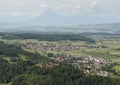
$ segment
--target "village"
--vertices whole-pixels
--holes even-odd
[[[81,46],[79,45],[65,45],[59,44],[55,43],[57,44],[49,43],[25,43],[27,44],[23,47],[26,49],[30,49],[39,51],[43,52],[50,51],[62,51],[60,50],[65,51],[76,50],[80,50],[81,48]]]
[[[85,73],[89,75],[89,74],[94,75],[104,76],[105,77],[110,76],[109,72],[106,71],[102,69],[102,66],[111,64],[112,62],[112,60],[106,60],[102,58],[99,58],[91,56],[70,56],[72,55],[69,56],[57,54],[58,55],[50,54],[47,56],[51,58],[49,59],[53,59],[56,63],[60,62],[58,63],[63,63],[72,65],[73,67],[78,68],[78,69],[83,71]]]
[[[65,45],[61,44],[45,43],[46,44],[42,43],[28,43],[22,47],[25,49],[30,49],[38,51],[36,52],[40,52],[42,53],[46,52],[49,58],[53,60],[54,60],[55,63],[49,62],[46,63],[45,66],[48,67],[48,68],[61,63],[69,64],[78,69],[81,70],[88,75],[97,75],[106,77],[110,76],[110,73],[103,69],[102,67],[106,65],[109,65],[113,63],[113,61],[109,59],[106,59],[95,56],[88,55],[84,56],[79,55],[75,56],[71,55],[63,54],[47,53],[50,51],[50,52],[59,51],[63,51],[80,50],[85,48],[87,47],[82,47],[79,45]]]

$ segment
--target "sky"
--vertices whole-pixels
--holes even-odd
[[[111,18],[115,21],[112,22],[118,21],[120,20],[116,20],[120,18],[120,0],[0,0],[0,22],[5,21],[7,21],[7,19],[11,20],[11,17],[13,20],[11,21],[18,21],[22,18],[24,18],[26,20],[32,18],[33,18],[44,15],[48,13],[49,16],[49,12],[52,12],[54,14],[59,14],[59,15],[68,17],[75,16],[81,16],[98,17],[107,18]],[[101,22],[102,24],[102,21]]]

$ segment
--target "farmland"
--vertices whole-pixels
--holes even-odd
[[[1,46],[0,53],[1,53],[0,57],[2,62],[1,61],[1,66],[7,65],[5,66],[9,69],[1,69],[1,72],[5,71],[9,70],[8,74],[4,73],[3,74],[1,73],[2,77],[0,81],[2,85],[2,83],[7,83],[12,82],[13,85],[14,85],[18,84],[20,77],[25,78],[28,82],[27,77],[28,76],[33,81],[36,75],[38,79],[40,79],[46,77],[48,80],[52,78],[53,78],[47,69],[56,70],[60,67],[61,71],[63,68],[66,69],[76,69],[82,72],[83,76],[86,75],[92,75],[104,78],[110,78],[111,80],[118,79],[120,78],[119,72],[120,68],[120,41],[120,36],[113,35],[112,37],[108,34],[103,35],[103,34],[89,34],[84,33],[86,34],[73,35],[75,34],[68,35],[68,34],[63,37],[63,35],[61,34],[53,38],[57,40],[50,39],[48,40],[49,35],[46,35],[44,40],[43,38],[44,34],[40,39],[41,34],[37,34],[39,36],[35,36],[36,34],[33,34],[34,38],[29,37],[33,35],[31,33],[30,36],[26,34],[20,34],[20,36],[16,34],[8,34],[13,36],[10,38],[4,34],[0,39],[0,48]],[[40,76],[33,72],[36,71],[39,70],[42,72],[43,69],[45,71],[39,74]],[[78,38],[78,40],[74,40],[73,37],[74,37]],[[33,71],[32,75],[29,75],[31,71]],[[64,64],[69,65],[65,67],[64,68]],[[82,39],[84,36],[87,39]],[[69,67],[70,64],[73,68]],[[6,80],[3,79],[4,75]],[[56,37],[60,37],[62,35],[60,39]],[[66,36],[70,38],[68,40]],[[43,73],[46,72],[47,72],[47,74]],[[25,37],[21,37],[21,36],[23,36]],[[36,70],[33,70],[35,68]],[[47,75],[45,75],[42,74],[46,74]],[[40,82],[38,83],[43,83],[41,82]],[[77,37],[82,37],[82,38]],[[18,67],[15,66],[17,65]]]

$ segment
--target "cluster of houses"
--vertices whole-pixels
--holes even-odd
[[[95,75],[105,76],[109,76],[109,72],[108,72],[101,68],[105,65],[108,65],[112,63],[112,60],[109,60],[105,59],[92,56],[75,56],[63,54],[58,54],[48,53],[48,57],[56,62],[57,63],[47,62],[45,65],[46,68],[50,68],[60,63],[64,63],[69,64],[75,67],[76,68],[80,69],[81,70],[85,72],[83,73]],[[76,50],[80,50],[84,48],[84,47],[79,46],[81,45],[67,45],[55,43],[25,43],[27,44],[23,47],[26,49],[30,49],[43,52],[56,51],[67,51]]]
[[[67,64],[70,64],[76,68],[80,69],[81,70],[85,72],[83,73],[95,75],[105,76],[105,77],[110,75],[108,72],[103,70],[102,67],[102,65],[103,67],[106,63],[107,65],[112,63],[112,60],[108,60],[101,58],[99,58],[91,56],[71,56],[70,54],[70,56],[59,54],[53,54],[52,56],[48,56],[56,62],[61,62],[59,63],[63,62]]]
[[[26,49],[30,49],[39,51],[43,52],[52,51],[65,51],[78,50],[82,49],[84,48],[79,45],[66,45],[54,43],[55,44],[51,43],[28,43],[23,47]]]

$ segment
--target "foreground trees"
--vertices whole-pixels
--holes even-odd
[[[87,76],[82,72],[70,66],[65,66],[65,65],[63,66],[58,66],[51,69],[47,69],[38,67],[35,67],[28,71],[27,73],[20,76],[14,79],[12,85],[120,85],[120,81],[116,79],[106,78],[108,77],[92,76]]]

